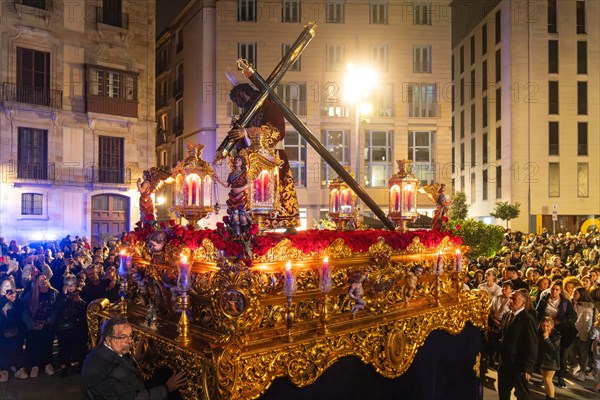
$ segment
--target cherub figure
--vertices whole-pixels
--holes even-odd
[[[139,178],[137,182],[137,187],[140,194],[139,204],[140,210],[140,220],[143,222],[149,222],[155,220],[155,208],[151,195],[158,190],[166,183],[171,183],[173,179],[168,172],[163,171],[154,167],[149,170],[144,170],[142,174],[142,178]]]
[[[356,272],[350,276],[350,284],[348,292],[348,296],[354,301],[354,303],[351,308],[351,312],[353,316],[361,309],[366,306],[366,301],[361,297],[364,295],[364,291],[362,285],[365,280],[366,280],[367,276],[367,272]]]
[[[409,302],[417,288],[418,278],[423,274],[423,268],[420,266],[416,266],[413,270],[408,272],[405,278],[404,297],[404,302],[406,307],[408,306]]]

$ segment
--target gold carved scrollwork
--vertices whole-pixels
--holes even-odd
[[[88,327],[89,337],[88,342],[89,348],[95,347],[98,343],[100,323],[99,314],[110,306],[110,300],[103,298],[94,300],[88,305],[86,316]]]
[[[273,247],[263,256],[257,259],[260,262],[283,262],[290,261],[301,260],[307,257],[302,251],[294,247],[289,239],[284,239]]]
[[[216,262],[217,256],[216,249],[213,242],[210,239],[206,238],[202,241],[202,245],[194,250],[193,249],[192,256],[192,260],[198,261],[209,262]]]
[[[387,244],[383,238],[379,237],[376,243],[370,246],[368,253],[370,255],[386,255],[388,259],[392,254],[393,250],[391,246]]]
[[[427,250],[425,246],[420,240],[419,236],[415,236],[412,241],[402,253],[407,254],[416,254],[425,253]]]
[[[326,256],[327,256],[331,259],[346,258],[352,257],[353,253],[349,246],[345,244],[342,238],[337,238],[326,248],[324,252]]]

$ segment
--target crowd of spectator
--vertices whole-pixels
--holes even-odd
[[[42,369],[47,375],[54,375],[57,370],[63,378],[80,368],[87,353],[87,337],[86,308],[89,303],[98,298],[106,298],[113,302],[119,301],[118,273],[119,261],[116,249],[119,243],[105,244],[93,248],[86,237],[72,239],[69,235],[59,242],[48,242],[33,247],[19,245],[14,240],[7,243],[0,237],[0,382],[6,382],[13,374],[16,379],[36,378]],[[58,361],[53,356],[53,347],[56,339],[58,346]]]
[[[486,291],[490,297],[489,326],[485,339],[485,365],[496,369],[500,361],[498,355],[504,330],[502,324],[506,323],[505,314],[510,312],[511,294],[519,291],[529,295],[525,308],[536,320],[539,328],[538,341],[539,347],[536,368],[543,377],[542,385],[549,399],[554,398],[554,385],[566,387],[565,377],[580,381],[591,380],[595,381],[594,391],[600,392],[600,232],[549,235],[546,231],[539,235],[507,231],[501,248],[496,256],[489,258],[481,257],[470,262],[463,284],[464,289],[476,289]]]

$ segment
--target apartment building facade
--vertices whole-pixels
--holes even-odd
[[[527,2],[514,2],[503,0],[487,10],[476,24],[456,41],[452,54],[452,78],[457,90],[452,107],[453,131],[452,157],[455,167],[454,190],[465,192],[470,206],[469,216],[489,222],[503,223],[489,216],[498,200],[521,204],[521,216],[510,224],[513,229],[540,233],[544,226],[551,232],[572,232],[595,225],[599,228],[600,200],[600,52],[599,39],[600,1],[534,0]]]
[[[85,236],[97,242],[133,228],[134,223],[140,219],[136,181],[144,170],[155,164],[154,76],[155,0],[83,0],[76,2],[56,0],[16,0],[3,2],[0,11],[0,110],[0,164],[2,168],[2,180],[0,184],[0,236],[22,242],[60,239],[67,234]]]
[[[158,133],[157,164],[171,166],[181,159],[184,143],[201,142],[206,145],[204,157],[211,161],[216,147],[225,136],[233,116],[239,113],[227,97],[231,86],[224,73],[230,68],[241,83],[247,81],[235,66],[238,58],[248,59],[265,78],[269,75],[308,22],[317,22],[316,35],[300,58],[285,75],[277,88],[277,93],[339,162],[357,175],[358,181],[385,211],[388,206],[387,180],[396,170],[395,159],[412,159],[415,163],[415,171],[423,184],[441,181],[450,184],[451,113],[450,108],[450,55],[451,9],[448,2],[367,1],[233,0],[214,1],[199,0],[190,2],[157,39],[157,63],[163,62],[163,74],[157,72],[157,98],[164,94],[162,106],[157,106]],[[336,175],[297,132],[288,124],[284,143],[294,176],[303,220],[309,228],[324,215],[328,202],[327,184]],[[349,62],[357,66],[370,66],[378,72],[378,84],[369,97],[372,112],[356,114],[356,107],[344,100],[345,78]],[[422,213],[431,213],[434,205],[423,196],[418,207]],[[171,195],[166,188],[162,216],[167,217]],[[225,177],[228,168],[221,165],[216,172]],[[226,199],[226,190],[219,191],[220,204]],[[369,209],[362,209],[365,215],[370,216]]]

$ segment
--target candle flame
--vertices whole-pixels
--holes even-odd
[[[183,263],[187,263],[187,257],[183,255],[181,257],[181,262]]]
[[[290,271],[292,267],[292,263],[289,261],[288,261],[285,266],[286,271]]]
[[[120,252],[121,257],[122,256],[125,256],[126,254],[126,250],[124,249],[123,248]]]
[[[329,260],[328,257],[324,257],[323,261],[324,263],[328,263]]]
[[[457,248],[456,251],[456,255],[460,255],[461,253],[460,249]]]
[[[438,256],[441,256],[442,254],[442,250],[439,250],[438,252]]]

